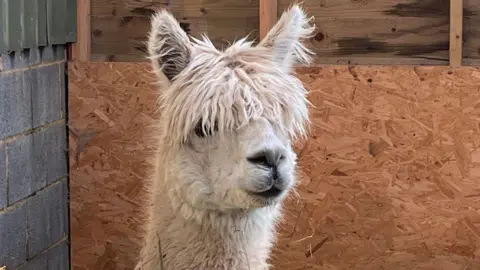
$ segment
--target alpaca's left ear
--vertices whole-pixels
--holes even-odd
[[[152,16],[151,28],[147,45],[149,56],[153,66],[154,71],[161,80],[166,80],[170,82],[189,64],[191,55],[191,43],[186,33],[180,26],[179,22],[166,10],[161,10]]]
[[[274,62],[278,63],[286,72],[290,71],[293,65],[297,63],[310,63],[313,52],[304,46],[303,41],[308,38],[311,37],[315,30],[314,26],[310,25],[311,18],[308,19],[303,9],[298,5],[293,5],[290,9],[284,12],[279,20],[260,43],[259,46],[271,48]]]

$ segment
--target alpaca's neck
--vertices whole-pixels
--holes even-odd
[[[241,209],[225,211],[209,210],[200,209],[193,207],[173,194],[170,194],[169,199],[173,216],[176,221],[192,228],[198,229],[199,233],[206,234],[210,233],[222,236],[227,241],[238,236],[240,233],[247,242],[250,235],[255,235],[257,231],[265,232],[274,230],[275,222],[279,215],[279,205],[273,205],[265,207],[248,210]]]
[[[166,264],[172,266],[186,266],[180,269],[248,269],[252,270],[261,269],[267,269],[267,261],[275,236],[275,222],[279,214],[279,206],[272,206],[246,211],[232,211],[224,213],[213,211],[207,211],[195,209],[184,203],[175,204],[179,198],[167,198],[171,196],[163,196],[163,200],[168,199],[169,203],[164,202],[159,204],[169,208],[160,210],[156,213],[166,216],[159,217],[162,222],[158,224],[162,243],[162,250],[165,255]],[[190,261],[184,258],[197,258],[201,261]],[[179,253],[184,254],[182,258],[177,257]],[[199,264],[203,266],[198,268],[192,267]]]

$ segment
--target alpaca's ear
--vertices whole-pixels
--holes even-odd
[[[298,5],[293,5],[290,9],[285,11],[274,26],[260,43],[259,46],[269,47],[272,51],[274,61],[281,66],[284,70],[289,71],[295,63],[310,63],[313,52],[312,52],[304,46],[303,41],[308,38],[314,33],[315,27],[309,24],[312,18],[307,18],[307,17],[303,9]]]
[[[191,54],[191,48],[189,39],[186,33],[180,26],[179,22],[169,13],[165,10],[162,10],[153,15],[151,22],[151,29],[149,35],[147,47],[148,47],[149,58],[153,65],[154,72],[162,79],[163,75],[171,82],[189,63]]]

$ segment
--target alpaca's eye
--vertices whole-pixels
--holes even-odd
[[[205,131],[203,131],[202,126],[202,121],[200,120],[198,124],[196,126],[194,130],[194,131],[197,136],[203,138],[212,135],[212,134],[211,130],[207,128]],[[214,131],[215,133],[217,130],[217,126],[215,122]]]
[[[202,128],[202,124],[200,123],[198,124],[197,124],[194,130],[194,131],[197,136],[202,138],[207,136],[209,134],[205,134],[208,133],[208,130],[205,130],[205,133]]]

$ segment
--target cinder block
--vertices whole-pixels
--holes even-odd
[[[16,269],[17,270],[50,270],[47,266],[47,251],[45,251],[31,259],[26,261],[26,263]]]
[[[67,157],[68,159],[67,151],[66,126],[62,123],[60,123],[42,130],[34,134],[34,155],[36,160],[35,175],[38,181],[43,185],[46,183],[47,185],[59,179],[67,174]]]
[[[8,165],[7,173],[8,187],[8,200],[10,205],[18,201],[27,197],[38,190],[59,179],[67,174],[67,153],[66,130],[65,124],[61,123],[43,129],[12,142],[7,145]]]
[[[58,243],[30,259],[24,264],[16,269],[18,270],[70,270],[69,256],[69,248],[67,240],[65,240],[59,243]]]
[[[12,72],[14,73],[4,74],[0,73],[0,139],[17,134],[32,128],[31,90],[30,82],[25,80],[24,72]]]
[[[7,206],[7,187],[6,168],[6,154],[4,142],[0,141],[0,209],[1,209]]]
[[[1,266],[5,265],[8,269],[14,269],[26,262],[26,236],[27,210],[26,204],[22,204],[17,207],[10,209],[7,211],[0,213],[0,264]]]
[[[60,63],[60,92],[61,104],[62,118],[66,118],[67,110],[66,100],[67,98],[67,77],[68,69],[66,61],[65,63]]]
[[[69,247],[68,242],[69,241],[65,240],[53,247],[48,250],[48,258],[47,260],[48,270],[68,270],[70,269],[69,264],[70,266],[69,259]]]
[[[39,179],[35,177],[35,163],[37,161],[34,155],[33,142],[34,144],[33,135],[28,135],[24,137],[7,144],[7,152],[8,160],[7,169],[8,193],[8,198],[9,206],[20,200],[25,198],[46,184],[38,181]]]
[[[67,197],[67,184],[66,179],[58,183],[51,185],[40,191],[34,196],[28,199],[27,204],[27,217],[28,215],[27,229],[28,233],[27,258],[33,258],[68,234],[68,220]]]
[[[32,101],[33,127],[37,127],[62,118],[62,98],[61,91],[65,91],[61,86],[60,68],[59,65],[51,65],[42,67],[34,68],[25,72],[25,76],[30,83],[32,94]]]

